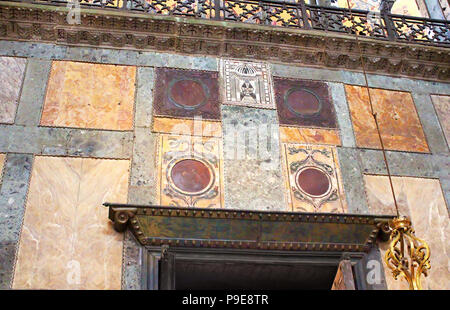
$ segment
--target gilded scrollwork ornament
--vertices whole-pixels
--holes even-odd
[[[422,290],[421,279],[422,274],[426,276],[428,275],[427,270],[431,268],[430,261],[430,250],[428,244],[423,240],[415,236],[415,232],[411,225],[411,221],[406,217],[399,217],[401,218],[396,218],[390,222],[390,227],[391,231],[389,247],[385,255],[385,261],[387,265],[391,270],[394,278],[397,280],[399,276],[406,279],[409,285],[410,290]]]

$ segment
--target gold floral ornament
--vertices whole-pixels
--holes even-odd
[[[410,221],[407,217],[402,217],[398,218],[395,218],[390,224],[391,231],[389,248],[385,255],[385,261],[387,265],[392,271],[393,277],[397,280],[400,275],[408,281],[410,290],[422,290],[421,280],[421,276],[423,273],[427,277],[427,270],[431,268],[430,261],[430,251],[429,247],[425,241],[416,237]]]

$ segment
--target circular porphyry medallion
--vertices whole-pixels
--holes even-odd
[[[311,117],[316,115],[321,112],[322,104],[320,98],[313,92],[309,90],[302,88],[291,88],[286,94],[284,100],[285,104],[291,112],[297,115],[305,117]]]
[[[210,168],[202,161],[195,159],[183,159],[178,161],[174,164],[170,170],[170,178],[174,186],[182,192],[186,194],[193,195],[200,194],[206,191],[210,186],[213,180],[213,177]]]
[[[297,172],[296,178],[297,186],[305,193],[310,196],[316,197],[320,197],[324,196],[330,192],[331,186],[331,181],[328,175],[323,171],[315,167],[307,167]]]
[[[207,101],[208,97],[208,91],[206,87],[199,81],[190,79],[182,79],[180,80],[175,80],[170,83],[169,90],[169,97],[170,101],[178,107],[188,110],[192,110],[197,108],[203,105]]]

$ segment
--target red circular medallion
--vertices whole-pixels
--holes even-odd
[[[311,115],[319,112],[321,107],[318,98],[312,93],[305,90],[301,89],[299,90],[295,90],[290,93],[287,98],[287,103],[292,110],[296,113],[303,115]]]
[[[179,80],[173,84],[170,90],[170,95],[174,101],[178,104],[182,106],[191,108],[202,104],[207,98],[204,90],[202,86],[199,82],[192,80]]]
[[[198,160],[192,159],[185,159],[176,163],[173,167],[170,174],[172,181],[176,187],[180,189],[185,192],[191,193],[195,193],[200,192],[206,189],[210,183],[211,179],[211,173],[207,166],[202,162]]]
[[[325,194],[329,191],[330,185],[330,181],[328,177],[325,173],[318,169],[314,168],[306,168],[299,173],[297,177],[297,182],[299,187],[306,193],[313,196],[321,196]]]

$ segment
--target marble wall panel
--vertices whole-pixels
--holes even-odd
[[[393,185],[396,199],[399,206],[400,214],[408,216],[411,218],[417,237],[426,240],[430,247],[431,255],[431,267],[428,277],[422,277],[422,285],[424,289],[450,289],[450,272],[448,268],[450,261],[450,244],[447,237],[450,236],[450,223],[449,216],[439,180],[435,179],[431,179],[407,177],[393,177]],[[392,191],[390,190],[389,181],[387,176],[365,176],[366,189],[368,200],[372,214],[393,214],[395,209],[393,202]],[[408,289],[407,281],[403,280],[394,280],[387,266],[385,265],[386,278],[387,284],[389,289]],[[388,247],[388,243],[384,243],[379,245],[383,258]]]
[[[304,127],[329,128],[333,129],[337,128],[335,112],[332,102],[328,86],[325,82],[274,77],[273,80],[275,97],[280,125]]]
[[[37,126],[39,125],[47,87],[47,82],[51,69],[52,61],[39,59],[29,58],[27,62],[27,65],[18,107],[14,124],[21,126]]]
[[[223,206],[223,164],[220,139],[214,138],[160,134],[158,167],[159,171],[158,180],[158,196],[159,204],[165,206],[195,207],[204,208],[219,208]]]
[[[221,77],[225,94],[224,103],[238,105],[260,108],[266,108],[275,109],[272,90],[273,88],[271,78],[270,66],[265,63],[246,62],[235,60],[225,59],[221,61]]]
[[[369,212],[369,214],[392,215],[396,215],[396,211],[393,197],[390,185],[389,178],[387,177],[376,175],[364,175],[365,189],[367,197]],[[397,203],[400,213],[407,216],[410,216],[404,189],[402,179],[398,177],[393,177],[392,179]]]
[[[402,15],[413,16],[422,17],[423,15],[419,9],[418,5],[417,5],[416,1],[406,0],[397,0],[394,4],[391,10],[392,15],[393,14]]]
[[[0,152],[9,153],[19,153],[49,155],[62,155],[86,157],[109,158],[120,159],[124,158],[128,159],[132,156],[133,132],[123,131],[85,130],[66,128],[40,127],[8,125],[0,125]]]
[[[128,199],[128,203],[133,204],[157,204],[156,196],[157,188],[157,178],[158,170],[157,166],[158,150],[158,145],[159,135],[151,133],[149,128],[136,127],[134,134],[135,136],[134,140],[132,162],[131,168],[130,185]]]
[[[391,150],[429,153],[427,142],[410,93],[379,89],[370,89],[370,97],[372,101],[374,111],[377,115],[380,133],[385,148]],[[356,142],[358,147],[380,149],[381,147],[375,121],[374,121],[371,110],[369,100],[369,94],[366,88],[357,86],[346,85],[347,98],[349,105],[355,134]]]
[[[17,56],[22,57],[26,57],[38,59],[65,59],[67,47],[65,46],[52,44],[18,41],[1,40],[0,43],[0,55]]]
[[[422,15],[417,4],[415,0],[397,0],[392,7],[391,12],[393,14],[405,15],[421,17]],[[381,0],[349,0],[350,6],[353,9],[365,10],[379,12],[381,3]],[[334,6],[348,8],[348,0],[338,0],[333,3]]]
[[[379,11],[379,8],[381,0],[336,0],[338,1],[333,1],[333,2],[332,6],[336,6],[339,7],[348,8],[348,4],[350,4],[350,8],[353,9],[366,10],[375,11]]]
[[[447,141],[447,145],[450,145],[450,96],[445,96],[431,95],[432,101],[434,105],[443,131]]]
[[[154,116],[160,116],[182,118],[191,118],[198,116],[206,120],[220,120],[220,108],[218,78],[218,72],[201,71],[166,68],[156,68],[156,79],[154,95]]]
[[[423,130],[426,135],[427,141],[428,146],[431,153],[436,154],[448,154],[449,150],[446,140],[441,127],[437,113],[431,98],[430,93],[420,93],[415,91],[411,93],[411,94],[420,119]],[[426,86],[421,87],[419,88],[425,88]],[[446,88],[450,89],[450,87]]]
[[[129,160],[114,160],[50,157],[35,157],[22,230],[14,279],[13,288],[30,289],[121,289],[122,242],[123,236],[115,232],[107,218],[108,210],[101,205],[105,201],[126,203],[127,197],[129,166]]]
[[[0,184],[1,184],[3,172],[4,162],[5,164],[6,155],[4,154],[0,154]]]
[[[64,59],[69,60],[87,62],[111,64],[132,65],[136,65],[139,53],[137,51],[125,50],[106,49],[100,48],[83,47],[75,46],[68,46],[66,52]]]
[[[5,290],[10,288],[12,273],[14,266],[16,250],[16,242],[0,242],[0,290]]]
[[[446,20],[450,20],[450,4],[448,0],[439,0],[439,2],[442,8],[443,12],[443,14]]]
[[[208,121],[194,118],[194,120],[186,119],[179,119],[159,117],[153,117],[153,130],[154,132],[184,135],[190,135],[212,137],[221,137],[222,133],[221,122]]]
[[[442,11],[443,6],[443,2],[449,2],[446,0],[442,0],[444,1],[438,0],[424,0],[425,3],[428,11],[429,13],[430,18],[434,19],[438,19],[440,20],[444,19],[446,14],[442,14],[445,13],[447,13]]]
[[[104,129],[111,130],[131,130],[133,126],[133,118],[135,86],[136,67],[72,62],[68,61],[54,61],[52,66],[40,125],[47,126]]]
[[[225,199],[225,207],[235,209],[274,211],[287,211],[288,207],[286,203],[281,162],[280,141],[277,117],[277,112],[273,110],[249,108],[240,106],[222,105],[223,125],[224,173]]]
[[[18,103],[27,60],[25,58],[9,57],[0,57],[0,81],[1,79],[0,88],[0,123],[14,123]]]
[[[333,147],[298,144],[283,144],[283,149],[285,161],[286,188],[289,193],[289,201],[293,211],[302,212],[324,212],[343,213],[347,212],[347,205],[343,188],[336,149]]]
[[[343,147],[355,147],[356,145],[351,118],[347,101],[346,97],[345,88],[343,83],[338,83],[328,82],[330,89],[334,107],[336,111],[336,116],[339,127],[339,131],[341,142]]]
[[[361,157],[357,148],[337,147],[338,157],[342,175],[343,186],[345,190],[346,199],[349,213],[358,214],[368,214],[368,209],[366,196],[364,188],[361,184],[364,184],[363,175],[363,168],[361,164]]]
[[[18,154],[10,153],[6,155],[6,160],[4,164],[1,188],[0,189],[0,242],[18,242],[21,228],[31,171],[31,167],[33,162],[33,156],[28,154]]]
[[[137,88],[136,92],[135,115],[135,127],[151,127],[153,107],[153,92],[155,80],[155,72],[154,68],[148,67],[138,67],[137,72]]]
[[[322,129],[316,128],[306,128],[284,127],[280,127],[280,134],[281,142],[290,143],[324,144],[331,145],[341,145],[339,134],[337,130]]]
[[[74,232],[77,237],[77,241],[74,245],[74,255],[72,259],[81,263],[81,288],[86,289],[121,289],[122,246],[123,236],[114,230],[111,223],[108,219],[108,209],[100,205],[104,202],[110,202],[127,203],[130,161],[126,160],[117,161],[111,160],[83,159],[78,195],[78,205],[76,211],[77,224]],[[91,190],[95,188],[95,193]]]

